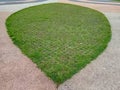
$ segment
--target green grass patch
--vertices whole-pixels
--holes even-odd
[[[52,4],[48,4],[36,6],[24,9],[13,14],[7,19],[6,24],[8,31],[9,34],[14,43],[15,44],[20,48],[22,52],[30,58],[33,62],[37,64],[38,68],[39,68],[57,84],[63,83],[65,80],[71,78],[72,76],[83,68],[100,54],[106,48],[109,41],[110,41],[111,35],[110,25],[108,21],[105,16],[101,13],[97,11],[87,8],[74,5],[58,3],[54,3]]]

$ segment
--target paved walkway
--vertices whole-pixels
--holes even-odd
[[[70,79],[65,82],[58,87],[58,90],[120,90],[120,41],[120,6],[110,5],[104,5],[84,3],[69,1],[65,0],[61,0],[58,2],[74,4],[89,7],[98,10],[102,12],[106,15],[110,22],[112,27],[112,39],[104,53],[101,55],[95,60],[88,65],[82,70],[76,74]],[[0,6],[0,90],[56,90],[56,87],[54,83],[48,78],[38,69],[37,69],[35,64],[20,52],[20,50],[13,44],[6,31],[5,24],[5,20],[10,14],[26,7],[27,7],[40,4],[52,2],[56,2],[58,0],[49,0],[47,1],[38,3],[34,3],[15,5],[4,5]]]
[[[39,2],[37,3],[41,2],[46,1],[48,0],[0,0],[0,5],[8,5],[12,4],[10,5],[17,4],[22,4],[27,3],[25,4],[29,3],[32,3]],[[6,1],[7,1],[7,2],[6,3]]]
[[[95,60],[93,61],[82,70],[76,74],[70,79],[66,81],[66,82],[59,86],[58,90],[120,90],[120,6],[106,5],[93,4],[83,3],[75,2],[64,0],[60,0],[61,2],[75,4],[79,5],[93,8],[102,12],[106,15],[109,20],[112,27],[112,37],[111,41],[108,46],[106,50]]]
[[[69,0],[71,1],[84,3],[93,4],[97,4],[101,5],[99,4],[106,5],[115,5],[120,6],[120,3],[116,2],[109,2],[110,0],[107,1],[103,0]],[[113,0],[111,0],[111,1],[112,1]],[[103,1],[104,1],[104,2],[103,3]]]

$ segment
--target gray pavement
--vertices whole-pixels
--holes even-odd
[[[118,2],[112,2],[112,0],[111,1],[109,0],[104,1],[106,0],[69,0],[72,1],[76,2],[87,3],[96,4],[109,5],[113,5],[120,6],[120,3]]]
[[[39,2],[48,1],[46,0],[0,0],[0,5],[8,5],[12,4],[11,5],[15,4],[19,4],[30,3]]]
[[[59,0],[44,0],[46,1],[38,2],[31,3],[17,4],[9,4],[11,5],[8,4],[4,5],[0,5],[0,12],[15,12],[24,8],[26,8],[32,6],[38,5],[42,4],[53,3],[57,2]]]

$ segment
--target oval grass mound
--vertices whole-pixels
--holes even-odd
[[[30,58],[33,62],[37,64],[38,68],[39,68],[46,73],[45,74],[51,78],[55,83],[59,84],[63,82],[79,71],[83,68],[100,54],[101,54],[108,44],[109,40],[110,42],[111,34],[110,25],[108,21],[105,16],[101,13],[97,11],[88,8],[67,4],[54,3],[52,4],[48,4],[36,6],[24,9],[13,14],[7,19],[6,24],[8,31],[9,34],[14,43],[15,44],[20,48],[22,52]]]

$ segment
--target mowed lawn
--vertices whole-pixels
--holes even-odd
[[[70,78],[76,73],[86,66],[89,63],[102,53],[107,46],[111,38],[111,30],[109,22],[103,14],[97,11],[87,8],[68,4],[56,3],[51,3],[53,4],[48,4],[36,6],[24,9],[13,14],[7,19],[6,24],[8,31],[8,33],[13,41],[15,45],[17,45],[25,55],[27,55],[33,62],[37,64],[38,67],[57,84],[61,84],[62,83],[66,80]]]

